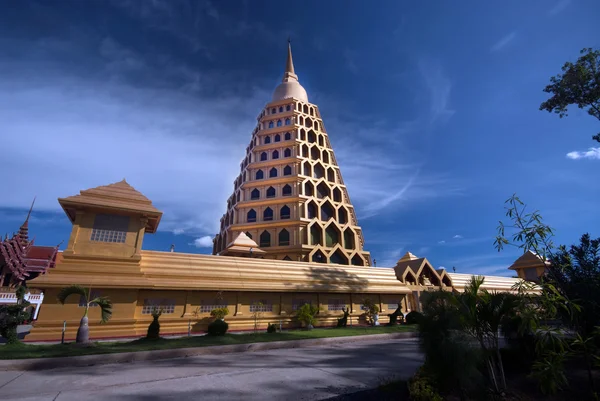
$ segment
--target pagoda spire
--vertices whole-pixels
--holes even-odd
[[[288,37],[288,51],[285,72],[282,81],[283,82],[295,81],[297,82],[298,81],[298,77],[295,73],[295,72],[292,55],[291,45],[291,41]]]
[[[29,219],[31,215],[33,207],[35,203],[36,197],[34,197],[33,201],[30,208],[25,221],[21,226],[19,232],[20,242],[23,247],[27,246],[29,242],[28,231],[28,225]]]

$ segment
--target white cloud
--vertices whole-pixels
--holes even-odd
[[[571,2],[571,0],[561,0],[555,4],[548,12],[548,14],[552,16],[557,14],[559,13],[567,7]]]
[[[517,31],[513,31],[502,38],[491,47],[490,51],[493,52],[499,51],[505,47],[515,39],[517,35]]]
[[[204,236],[194,240],[193,245],[198,248],[203,248],[212,247],[213,245],[213,237],[209,236]]]
[[[438,241],[438,244],[444,244],[447,242],[444,240],[440,240],[442,241]]]
[[[600,147],[592,147],[585,151],[574,151],[567,153],[566,157],[573,160],[583,159],[600,160]]]
[[[172,230],[173,234],[176,235],[180,235],[185,233],[185,230],[181,228],[176,228]]]
[[[462,239],[463,237],[462,235],[456,234],[458,235],[454,235],[453,238],[456,239]]]

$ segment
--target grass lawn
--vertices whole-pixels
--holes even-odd
[[[200,347],[207,346],[245,344],[251,343],[337,337],[406,332],[414,331],[414,326],[399,325],[391,327],[382,326],[376,327],[356,327],[324,329],[317,328],[310,331],[298,330],[286,331],[279,333],[269,333],[263,332],[255,334],[227,334],[223,336],[200,336],[153,340],[139,339],[128,342],[100,342],[91,347],[79,347],[72,344],[36,345],[28,344],[22,344],[11,346],[0,346],[0,359],[18,359],[73,356],[84,355],[129,352],[170,349]]]

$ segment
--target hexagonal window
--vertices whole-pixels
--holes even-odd
[[[310,130],[309,132],[308,130],[307,141],[310,143],[315,143],[317,141],[315,132],[312,130]]]
[[[325,182],[321,182],[317,187],[317,197],[320,199],[327,198],[325,197],[330,197],[330,189]]]
[[[314,186],[312,182],[308,181],[304,184],[304,195],[307,196],[314,196]]]
[[[308,158],[310,153],[309,154],[309,149],[308,145],[304,144],[301,148],[302,156]]]
[[[339,224],[343,225],[347,223],[348,221],[348,214],[345,208],[343,206],[338,209],[338,220]]]
[[[318,139],[318,143],[320,146],[324,146],[324,141],[323,136],[319,136]]]
[[[357,266],[364,266],[364,262],[362,258],[357,254],[356,254],[352,257],[351,264]]]
[[[309,109],[307,105],[303,105],[303,108],[302,109],[303,113],[308,114],[308,111]]]
[[[335,217],[334,210],[333,206],[328,202],[330,201],[326,201],[321,207],[321,220],[323,221],[327,221]]]
[[[310,177],[312,176],[311,172],[312,170],[312,166],[306,161],[304,162],[303,163],[303,175],[308,176],[306,177]]]
[[[322,159],[324,163],[328,163],[330,162],[329,155],[328,151],[324,150],[323,149],[322,155]]]
[[[307,140],[306,139],[306,131],[304,129],[300,129],[300,139],[303,141]]]
[[[313,224],[310,228],[311,244],[314,245],[322,245],[322,228],[317,224]]]
[[[317,250],[313,255],[312,257],[312,261],[318,263],[327,263],[327,259],[323,253],[319,250]]]
[[[268,207],[264,210],[263,215],[263,220],[266,221],[272,221],[273,219],[273,210],[269,207]]]
[[[313,169],[314,173],[313,172],[313,177],[318,179],[323,178],[325,174],[324,167],[319,163],[318,163],[314,165]]]
[[[310,156],[311,154],[311,159],[315,160],[319,160],[320,158],[320,153],[319,149],[315,146],[314,145],[311,149]]]
[[[328,247],[332,247],[339,243],[340,241],[341,233],[337,227],[333,224],[331,224],[326,228],[325,233],[325,245]]]
[[[317,213],[318,209],[317,206],[314,201],[312,201],[307,204],[307,216],[309,219],[313,219],[317,217]]]
[[[338,248],[330,257],[330,263],[346,265],[350,264],[349,263],[347,256],[339,249]]]
[[[355,245],[355,235],[353,231],[349,228],[345,228],[347,229],[344,232],[344,248],[347,249],[354,249]]]
[[[336,202],[341,202],[342,198],[341,191],[339,188],[335,187],[333,190],[333,200]]]
[[[329,168],[327,171],[327,180],[333,183],[335,183],[335,173],[333,168]]]

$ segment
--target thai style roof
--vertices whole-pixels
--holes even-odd
[[[453,284],[451,279],[444,269],[435,270],[426,258],[419,258],[408,251],[397,263],[394,268],[397,279],[404,283],[419,282],[422,275],[424,275],[431,281],[437,282],[449,287]]]
[[[220,254],[224,255],[232,253],[239,254],[246,254],[250,255],[255,254],[265,254],[266,252],[258,247],[258,244],[250,238],[242,231],[232,242],[227,245],[227,248]]]
[[[541,256],[530,250],[528,250],[513,263],[508,269],[515,270],[525,268],[539,267],[546,266],[550,265],[550,261],[546,260]]]
[[[481,288],[490,291],[509,291],[517,284],[523,281],[522,279],[509,277],[495,276],[484,276],[484,281]],[[465,288],[465,287],[474,275],[475,274],[451,273],[447,273],[449,277],[451,277],[454,287],[459,291]]]
[[[155,232],[162,216],[162,212],[153,206],[151,201],[141,193],[135,189],[124,179],[122,181],[111,184],[80,191],[80,194],[64,198],[57,199],[71,221],[75,221],[76,210],[90,207],[104,210],[117,211],[124,213],[133,212],[148,217],[148,222],[146,228],[146,232],[151,233]]]

